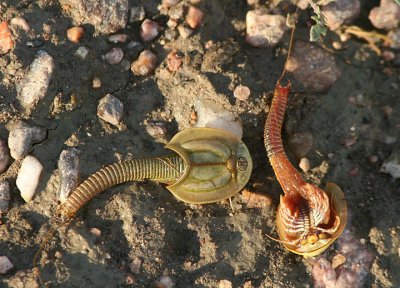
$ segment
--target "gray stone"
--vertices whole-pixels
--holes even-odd
[[[33,144],[37,143],[41,141],[45,138],[46,134],[46,129],[36,126],[31,126],[21,121],[17,121],[13,126],[10,132],[9,136],[8,143],[10,150],[11,155],[14,159],[19,160],[23,158],[27,155]]]

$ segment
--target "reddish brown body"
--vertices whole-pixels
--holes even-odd
[[[290,90],[290,83],[284,87],[278,83],[275,88],[274,95],[269,113],[266,122],[264,134],[265,145],[268,155],[270,163],[283,190],[284,194],[281,199],[277,214],[277,226],[281,242],[284,243],[287,248],[293,252],[307,256],[312,256],[322,252],[342,233],[347,216],[347,206],[345,202],[343,194],[337,186],[329,186],[332,191],[328,191],[328,193],[313,185],[304,181],[302,175],[296,170],[287,157],[282,143],[281,130],[289,94]]]

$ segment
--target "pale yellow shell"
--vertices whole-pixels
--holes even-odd
[[[185,202],[197,204],[216,202],[231,197],[241,190],[246,184],[250,177],[252,169],[252,161],[249,151],[243,142],[235,136],[225,131],[211,128],[192,128],[183,131],[174,136],[170,142],[165,147],[172,150],[181,156],[187,165],[184,173],[177,182],[167,187],[177,198]]]
[[[339,223],[338,227],[331,237],[324,239],[318,239],[317,243],[311,244],[304,244],[300,246],[292,245],[286,243],[282,243],[286,248],[292,252],[303,256],[307,258],[315,256],[320,254],[324,252],[342,233],[345,227],[347,219],[347,203],[343,192],[336,184],[332,183],[328,183],[324,191],[326,192],[330,200],[331,204],[331,209],[334,209],[339,218],[340,223]],[[281,241],[286,241],[285,236],[283,223],[280,218],[280,214],[277,212],[277,230]]]

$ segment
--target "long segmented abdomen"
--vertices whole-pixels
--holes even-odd
[[[59,212],[62,216],[69,218],[73,216],[87,202],[101,192],[111,187],[125,182],[132,181],[151,180],[164,183],[172,183],[177,181],[184,173],[186,165],[183,159],[179,156],[167,156],[163,157],[142,159],[136,159],[119,163],[115,163],[105,167],[90,176],[75,189],[64,204],[61,205]]]
[[[292,165],[287,157],[282,143],[281,130],[289,94],[290,88],[290,82],[285,88],[278,83],[276,86],[270,110],[266,122],[264,132],[264,142],[270,163],[274,170],[275,174],[285,193],[298,193],[298,191],[305,183],[300,173]]]

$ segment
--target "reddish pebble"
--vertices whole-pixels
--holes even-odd
[[[113,49],[106,53],[105,58],[108,63],[112,65],[114,65],[118,64],[122,61],[124,54],[121,48],[113,48]]]
[[[8,25],[6,21],[0,23],[0,52],[5,54],[9,52],[14,46],[14,41],[13,43],[11,32]]]
[[[250,95],[250,89],[246,86],[240,85],[236,87],[233,93],[234,93],[234,97],[238,99],[239,100],[243,101],[247,100]]]
[[[145,50],[140,53],[140,54],[137,60],[133,62],[132,61],[131,68],[132,72],[137,76],[146,76],[150,74],[154,71],[158,59],[156,54],[155,54],[149,50]]]
[[[145,42],[149,42],[155,39],[158,35],[160,31],[160,26],[155,22],[151,20],[147,19],[145,19],[142,24],[140,28],[140,35],[143,41]]]
[[[349,174],[354,177],[355,175],[356,177],[359,173],[359,168],[358,167],[354,167],[350,170]]]
[[[202,23],[204,17],[204,13],[198,8],[194,6],[190,6],[186,17],[186,21],[191,28],[194,29],[198,28]]]
[[[180,51],[174,50],[170,52],[167,57],[167,62],[168,68],[169,70],[174,72],[179,70],[182,65],[183,59],[182,61],[184,54]]]
[[[73,27],[67,30],[67,36],[70,41],[75,43],[79,42],[79,41],[82,37],[84,33],[84,29],[81,27]]]
[[[62,253],[60,251],[56,251],[54,255],[55,258],[60,259],[62,258]]]
[[[130,269],[133,273],[138,274],[140,273],[140,269],[142,264],[142,261],[137,257],[135,257],[132,261],[129,266]]]

